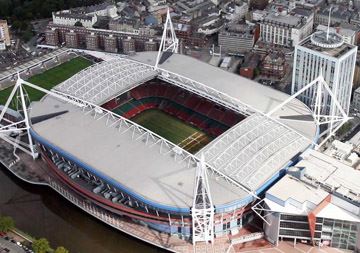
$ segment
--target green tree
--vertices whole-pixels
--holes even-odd
[[[36,240],[32,243],[32,247],[35,253],[46,253],[52,250],[49,243],[47,239],[43,238],[41,238]]]
[[[69,251],[65,248],[61,246],[59,248],[58,246],[54,252],[55,253],[69,253]]]
[[[0,231],[5,232],[6,232],[14,228],[15,226],[14,220],[11,217],[7,216],[0,216]]]

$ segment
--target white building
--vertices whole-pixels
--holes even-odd
[[[60,11],[62,12],[53,13],[53,23],[56,24],[70,26],[74,26],[77,22],[81,22],[82,26],[86,28],[92,28],[93,26],[97,21],[97,15],[89,15],[72,13],[68,11]]]
[[[360,184],[358,179],[360,176],[360,171],[355,170],[330,157],[316,151],[311,151],[293,168],[291,168],[289,174],[284,177],[277,183],[267,191],[265,198],[260,205],[265,211],[264,215],[267,222],[264,223],[264,231],[267,239],[276,245],[280,239],[305,240],[309,243],[314,243],[319,246],[324,245],[354,251],[359,250],[360,238],[360,203],[359,199],[360,189]]]
[[[319,76],[321,69],[324,78],[342,107],[347,114],[349,111],[350,101],[356,60],[357,50],[356,46],[345,43],[342,37],[338,34],[334,33],[330,33],[328,37],[326,32],[319,31],[308,37],[295,47],[294,62],[292,82],[292,95]],[[316,86],[307,90],[297,97],[311,108],[313,108],[316,94]],[[332,115],[339,115],[339,111],[337,110],[329,94],[323,100],[323,114]]]
[[[352,103],[354,108],[358,110],[359,112],[360,110],[360,87],[358,87],[354,92],[353,97],[353,101]]]
[[[296,45],[304,38],[311,34],[313,25],[314,15],[311,11],[301,10],[294,10],[290,15],[285,11],[278,13],[270,13],[260,21],[260,37],[263,42],[284,46],[291,47]]]

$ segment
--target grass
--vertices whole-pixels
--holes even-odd
[[[182,121],[177,118],[170,115],[166,113],[156,109],[152,109],[145,111],[131,119],[131,120],[144,127],[161,136],[166,139],[175,144],[184,144],[184,140],[189,137],[193,135],[202,135],[201,142],[199,143],[193,142],[189,141],[191,145],[186,145],[185,149],[192,153],[194,153],[203,147],[212,140],[207,134],[193,126]]]
[[[93,64],[92,62],[82,57],[76,57],[51,69],[45,71],[45,72],[33,76],[26,80],[29,82],[37,85],[48,90],[49,90],[60,83],[66,80],[83,69]],[[31,101],[37,101],[41,99],[44,95],[44,93],[26,86],[26,90],[29,96]],[[14,87],[10,87],[0,91],[0,104],[4,105],[6,102],[13,88]]]

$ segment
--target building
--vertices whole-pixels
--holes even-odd
[[[263,60],[261,64],[261,74],[270,77],[274,77],[279,79],[283,77],[285,74],[286,66],[285,55],[279,52],[272,52],[268,54],[267,54]]]
[[[131,54],[135,53],[135,40],[130,37],[127,38],[122,40],[122,44],[123,52],[126,54]]]
[[[0,20],[0,50],[5,50],[6,48],[6,46],[10,46],[11,45],[10,38],[9,29],[6,20]]]
[[[118,51],[117,38],[115,37],[110,34],[109,36],[104,37],[104,50],[107,52],[117,53]]]
[[[315,18],[315,23],[317,24],[328,25],[329,13],[331,7],[331,14],[330,25],[333,26],[338,25],[342,23],[349,23],[353,14],[354,13],[347,8],[347,7],[339,5],[333,5],[329,6],[325,6],[324,8],[320,8],[318,12],[316,13]]]
[[[83,7],[74,8],[72,9],[55,12],[52,13],[53,23],[58,25],[62,25],[73,26],[77,24],[84,27],[89,28],[93,27],[98,20],[98,16],[103,16],[113,18],[117,16],[117,9],[115,5],[110,5],[106,2],[101,4]]]
[[[262,41],[270,44],[274,44],[288,47],[292,47],[298,44],[302,39],[306,37],[312,33],[314,16],[313,12],[308,10],[302,9],[296,9],[289,13],[285,11],[279,12],[271,12],[260,21],[260,36]]]
[[[353,95],[353,99],[352,103],[353,107],[359,111],[360,111],[360,87],[359,87],[354,91]]]
[[[70,31],[65,34],[65,38],[66,46],[72,48],[78,48],[79,46],[79,41],[78,34],[72,30]]]
[[[253,9],[257,9],[261,10],[265,9],[268,4],[269,1],[267,0],[250,0],[250,7]]]
[[[360,176],[360,172],[346,165],[335,159],[317,151],[312,150],[302,155],[300,162],[290,169],[287,175],[267,191],[264,201],[268,216],[266,217],[267,223],[263,223],[266,236],[269,240],[275,244],[281,239],[303,240],[320,245],[327,245],[333,247],[354,251],[359,250],[360,240],[360,184],[358,179]]]
[[[250,53],[245,56],[245,60],[243,64],[241,65],[240,70],[240,75],[247,78],[252,79],[256,76],[257,73],[256,73],[260,63],[261,57],[259,54],[251,53]]]
[[[86,35],[86,48],[89,50],[95,50],[99,49],[99,36],[94,33],[91,33]]]
[[[224,52],[245,52],[251,50],[259,37],[259,26],[251,23],[232,23],[221,30],[218,35],[218,42]]]
[[[319,76],[322,69],[322,75],[346,113],[349,112],[350,101],[353,82],[357,51],[356,46],[345,43],[342,37],[336,33],[330,33],[327,38],[327,32],[319,31],[308,37],[295,47],[294,62],[292,82],[292,95]],[[315,94],[314,88],[310,88],[297,97],[312,108]],[[324,104],[323,113],[331,115],[339,115],[335,109],[335,105],[332,101],[330,95],[327,95]]]
[[[190,17],[193,19],[197,19],[198,18],[207,16],[210,13],[217,13],[219,12],[219,8],[217,8],[215,4],[210,0],[201,0],[195,1],[181,0],[175,2],[175,6],[174,6],[177,11]]]
[[[45,42],[47,45],[56,46],[59,44],[59,37],[58,30],[54,28],[53,28],[45,31]]]
[[[97,21],[97,15],[89,15],[73,13],[66,11],[63,11],[59,12],[53,12],[53,23],[58,25],[73,26],[78,23],[80,27],[81,26],[88,28],[91,28]]]
[[[131,36],[131,38],[135,40],[135,51],[145,51],[145,42],[152,40],[158,44],[160,38],[156,36],[151,36],[117,31],[102,29],[89,28],[73,26],[66,26],[49,23],[49,24],[45,33],[46,43],[53,46],[62,45],[67,46],[66,35],[67,33],[72,32],[77,34],[78,43],[77,44],[77,48],[87,48],[92,49],[93,47],[98,48],[95,50],[103,50],[111,52],[123,52],[122,44],[122,40],[124,40]],[[74,47],[74,43],[68,46],[70,47]],[[114,39],[109,39],[110,35]]]
[[[144,51],[157,51],[158,49],[157,47],[157,43],[151,39],[150,40],[145,42],[145,46]]]
[[[244,19],[249,10],[249,7],[246,1],[240,1],[242,0],[238,1],[231,2],[228,4],[226,6],[225,10],[227,14],[226,14],[225,18],[231,21],[234,21],[242,19]]]

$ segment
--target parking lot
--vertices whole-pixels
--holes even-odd
[[[8,253],[6,252],[13,253],[23,253],[25,252],[23,248],[17,245],[16,242],[12,242],[9,240],[5,240],[5,239],[0,237],[0,253]]]

